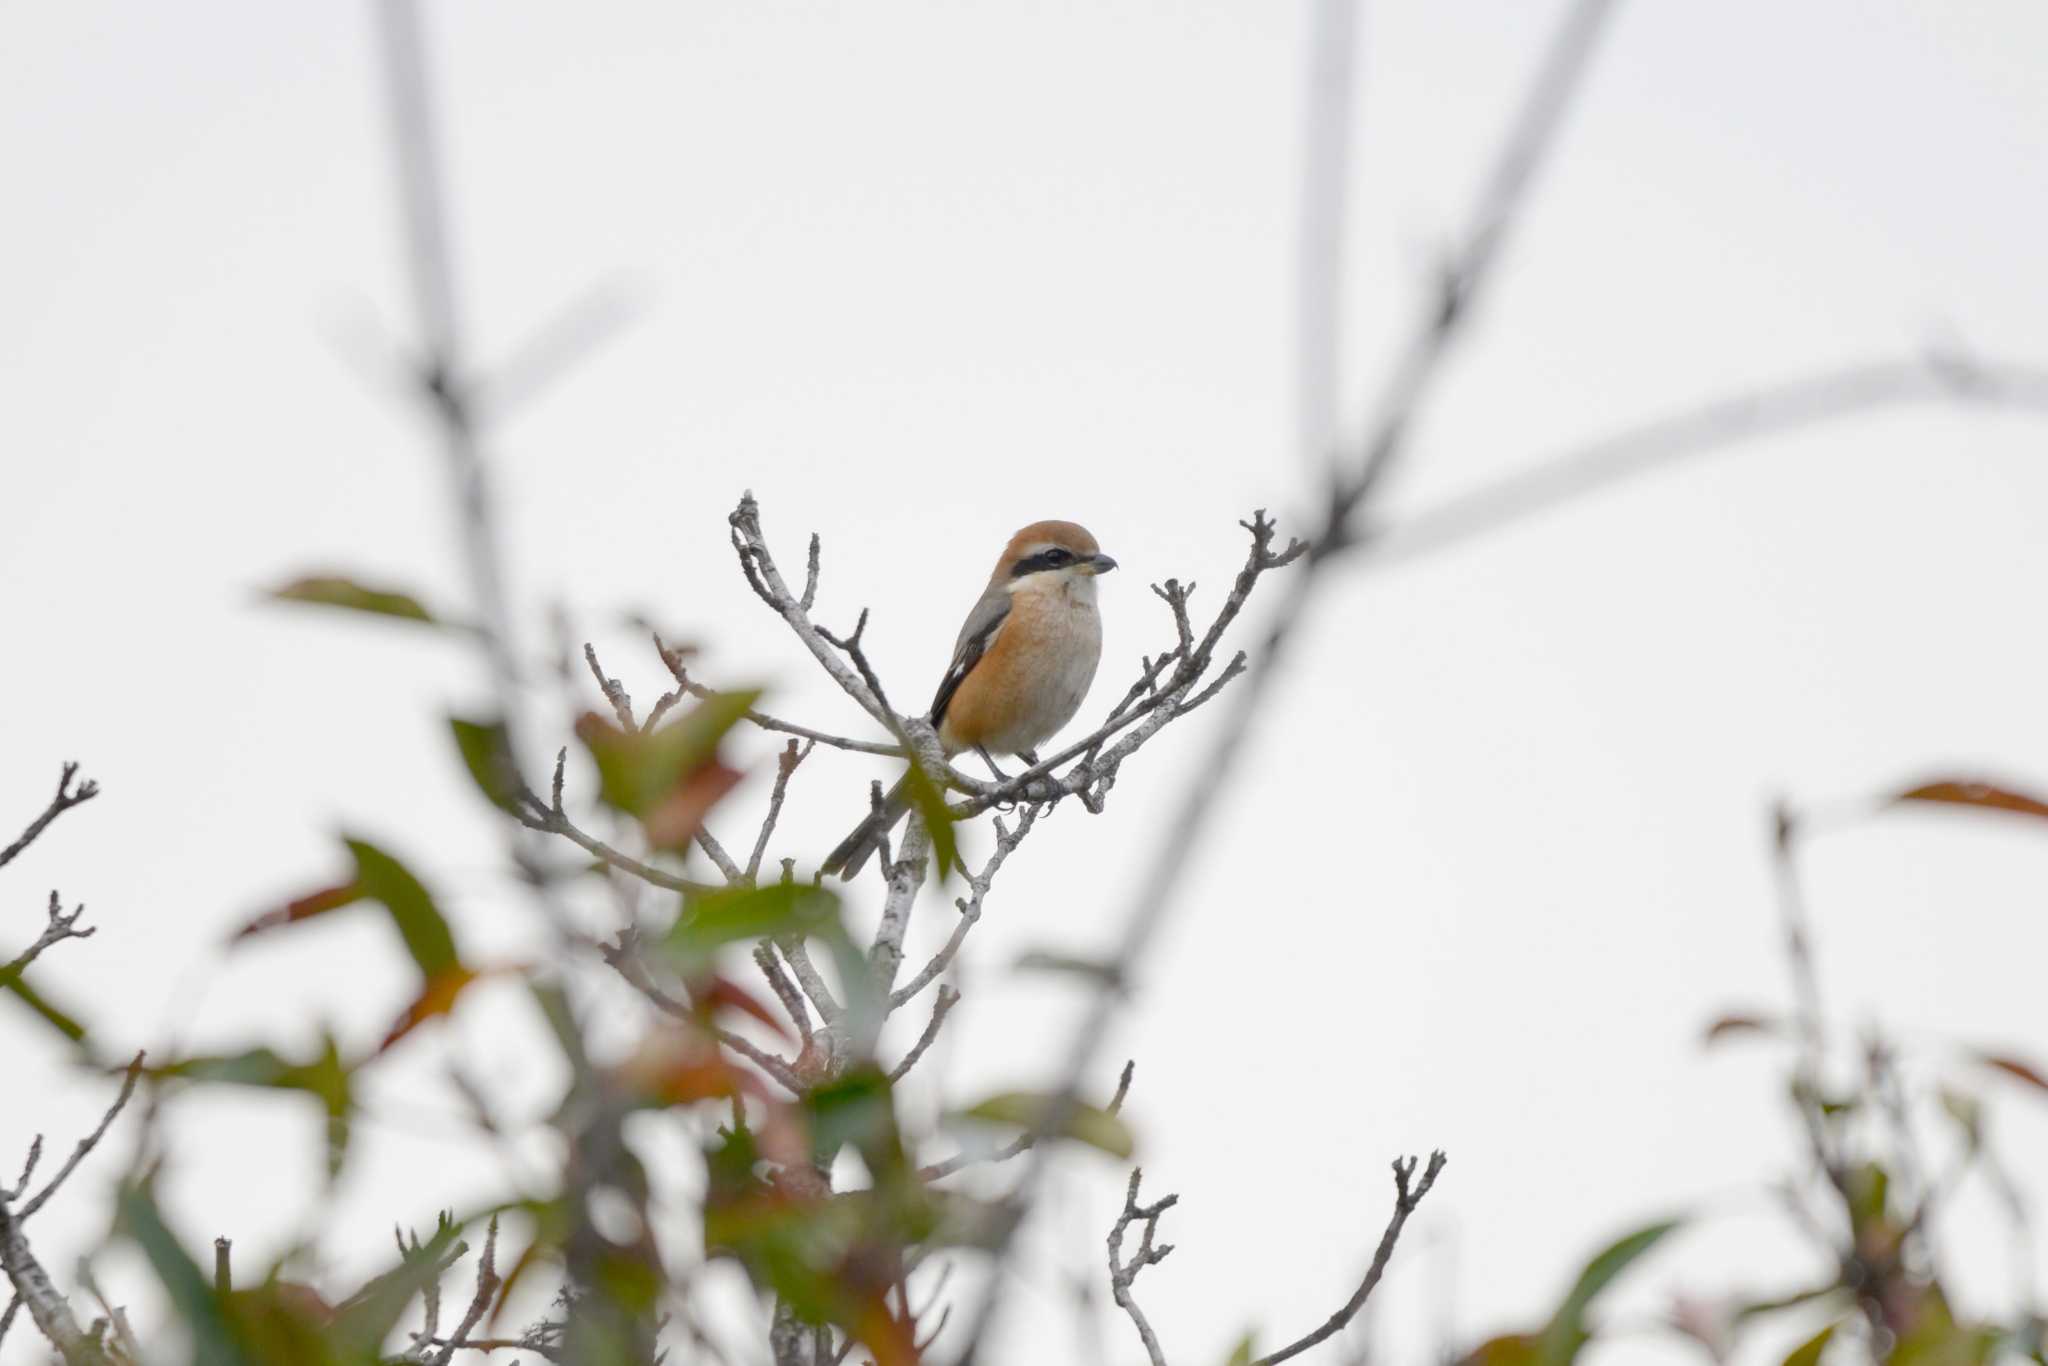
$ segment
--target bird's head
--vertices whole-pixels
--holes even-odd
[[[1058,584],[1089,584],[1094,577],[1117,568],[1117,561],[1101,552],[1096,540],[1086,529],[1071,521],[1039,521],[1021,529],[1012,537],[996,567],[995,578],[1007,582],[1012,591],[1023,586],[1037,587]]]

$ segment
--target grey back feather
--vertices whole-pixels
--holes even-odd
[[[943,720],[947,706],[962,681],[986,652],[1011,610],[1012,600],[1005,583],[991,583],[969,613],[957,639],[954,654],[935,696],[928,718],[934,726]]]

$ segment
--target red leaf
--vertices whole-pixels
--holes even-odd
[[[360,883],[351,882],[313,892],[292,901],[282,907],[258,916],[239,929],[233,937],[235,941],[282,926],[309,919],[352,904],[362,897]]]
[[[1980,1052],[1975,1055],[1977,1061],[1985,1065],[2003,1072],[2009,1076],[2044,1092],[2048,1092],[2048,1076],[2036,1067],[2024,1061],[2008,1056]]]
[[[644,827],[649,840],[657,848],[676,850],[685,847],[697,832],[709,810],[741,780],[740,773],[714,760],[693,772],[645,816]]]
[[[458,998],[466,987],[491,971],[504,971],[500,968],[476,973],[458,964],[441,972],[425,983],[420,994],[404,1011],[375,1050],[381,1054],[426,1020],[451,1013]]]
[[[661,1104],[686,1104],[702,1100],[730,1098],[742,1094],[767,1094],[751,1074],[728,1063],[711,1039],[693,1028],[663,1026],[650,1031],[616,1070],[625,1087],[651,1102]]]
[[[1918,786],[1897,796],[1894,802],[1927,802],[1973,806],[2048,819],[2048,803],[2027,794],[1980,781],[1964,780],[1942,780]]]
[[[784,1022],[755,997],[731,981],[722,977],[713,977],[708,984],[694,989],[693,996],[713,1008],[724,1007],[740,1010],[769,1027],[781,1039],[788,1040],[790,1035]]]
[[[1770,1017],[1739,1013],[1731,1013],[1720,1017],[1711,1022],[1704,1035],[1703,1044],[1709,1047],[1732,1035],[1748,1033],[1776,1034],[1781,1026],[1781,1022]]]

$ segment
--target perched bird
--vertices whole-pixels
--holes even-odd
[[[1035,763],[1034,750],[1074,718],[1092,682],[1102,647],[1094,577],[1118,567],[1085,528],[1068,521],[1041,521],[1022,528],[1010,540],[958,635],[952,659],[927,715],[948,757],[972,749],[994,768],[993,753],[1013,754]],[[856,875],[909,807],[903,782],[830,855],[822,869],[849,879]]]

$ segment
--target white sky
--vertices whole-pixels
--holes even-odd
[[[1632,1300],[1787,1284],[1803,1268],[1752,1192],[1794,1159],[1772,1054],[1697,1048],[1712,1014],[1784,995],[1765,860],[1765,801],[1852,797],[1951,769],[2048,781],[2039,586],[2048,574],[2048,428],[2022,418],[1920,407],[1759,445],[1328,594],[1109,1055],[1134,1057],[1148,1191],[1183,1193],[1140,1294],[1178,1361],[1217,1360],[1248,1324],[1275,1345],[1321,1320],[1350,1290],[1386,1215],[1388,1157],[1442,1145],[1453,1159],[1376,1302],[1383,1342],[1417,1359],[1447,1312],[1465,1341],[1540,1314],[1596,1244],[1659,1211],[1709,1207],[1726,1215],[1645,1267]],[[1046,515],[1084,520],[1129,571],[1104,581],[1108,646],[1097,712],[1170,630],[1144,583],[1179,574],[1215,604],[1253,505],[1295,515],[1310,485],[1292,453],[1290,313],[1305,7],[1242,3],[497,4],[433,7],[464,298],[479,353],[502,358],[596,286],[639,305],[636,325],[493,436],[519,607],[536,650],[547,603],[565,602],[644,702],[661,670],[621,622],[639,608],[705,644],[721,681],[768,680],[783,711],[857,727],[735,575],[722,518],[750,485],[786,558],[823,532],[827,623],[876,608],[867,639],[901,699],[927,688],[997,546],[1014,526]],[[106,787],[6,873],[4,945],[32,937],[49,886],[88,903],[102,933],[45,959],[45,988],[90,1008],[115,1043],[221,1046],[335,1025],[370,1041],[403,997],[383,930],[367,917],[222,959],[229,926],[339,870],[332,829],[368,831],[426,872],[483,960],[532,941],[438,720],[478,699],[471,661],[425,633],[256,605],[258,586],[332,565],[460,603],[440,466],[414,415],[363,380],[361,337],[407,329],[380,81],[364,5],[0,5],[0,160],[10,201],[0,261],[0,640],[0,816],[26,820],[68,756]],[[1950,335],[2013,361],[2045,356],[2048,11],[2024,1],[1729,3],[1626,5],[1396,496],[1408,508],[1669,405]],[[1952,1038],[2048,1055],[2039,994],[2048,839],[2018,823],[1897,815],[1827,841],[1811,863],[1826,986],[1842,1016],[1894,1024],[1931,1077]],[[1361,399],[1433,253],[1457,223],[1558,6],[1463,1],[1369,5],[1362,22],[1347,370]],[[1001,971],[1026,947],[1084,951],[1114,933],[1135,863],[1212,724],[1194,720],[1127,769],[1104,818],[1062,810],[1006,871],[979,930],[939,1074],[959,1096],[1043,1076],[1071,998]],[[432,1083],[451,1049],[514,1092],[544,1092],[517,1002],[485,1000],[457,1026],[406,1045],[324,1233],[345,1268],[380,1254],[390,1225],[495,1189]],[[193,1245],[228,1231],[252,1267],[308,1220],[315,1124],[299,1104],[200,1100],[179,1127],[171,1210]],[[0,1164],[41,1128],[65,1144],[104,1103],[18,1015],[0,1056]],[[782,852],[822,849],[858,811],[874,765],[820,753],[794,790]],[[1122,1173],[1076,1157],[1043,1242],[1096,1269]],[[95,1237],[119,1147],[37,1222],[54,1267]],[[1947,1239],[1966,1307],[2003,1303],[2002,1242],[1967,1208]],[[1032,1273],[1005,1359],[1070,1351],[1050,1276]],[[2020,1148],[2048,1137],[2038,1106],[2000,1092],[1995,1122]],[[1122,1320],[1104,1325],[1112,1361],[1139,1355]],[[1596,1360],[1665,1360],[1637,1339]]]

